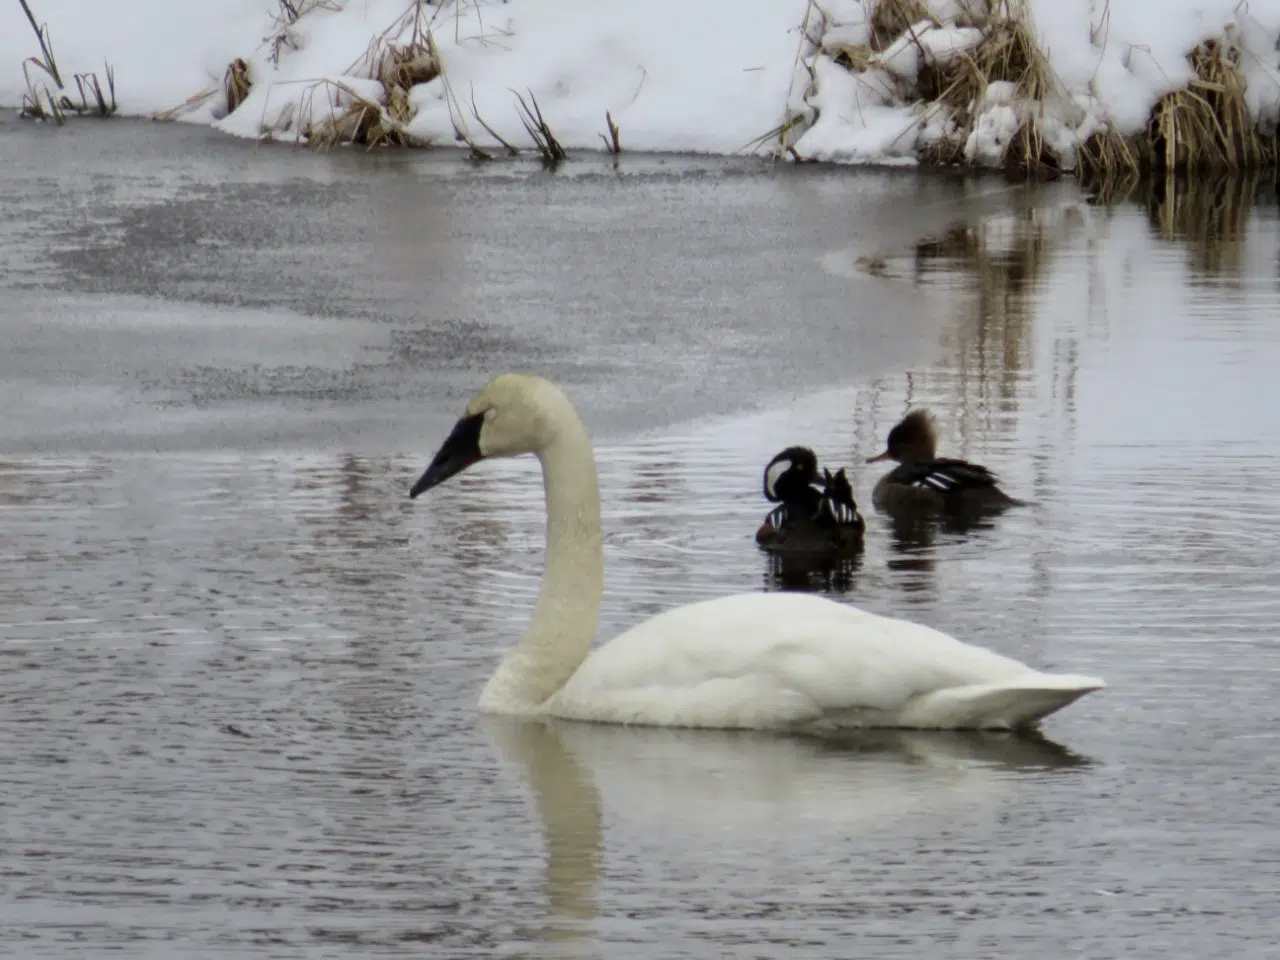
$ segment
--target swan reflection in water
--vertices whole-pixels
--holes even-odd
[[[603,809],[607,806],[614,818],[656,826],[665,833],[712,842],[726,839],[746,849],[792,836],[875,834],[912,817],[905,829],[918,834],[922,817],[946,826],[960,811],[984,808],[1024,779],[1087,766],[1091,761],[1040,735],[976,732],[870,730],[823,738],[745,732],[621,726],[560,720],[524,720],[483,714],[478,721],[502,764],[510,768],[531,791],[546,844],[546,920],[538,929],[542,939],[558,943],[594,941],[603,859]]]

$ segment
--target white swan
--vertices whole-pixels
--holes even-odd
[[[592,652],[603,586],[603,559],[597,473],[588,434],[570,402],[554,384],[534,376],[504,373],[479,391],[409,495],[414,498],[484,458],[534,453],[542,463],[547,510],[546,563],[533,618],[522,640],[508,653],[482,692],[480,706],[485,712],[645,725],[820,732],[852,727],[963,728],[1015,728],[1029,726],[1105,683],[1088,676],[1044,674],[996,653],[964,643],[925,626],[880,616],[818,596],[781,593],[733,595],[671,609],[633,627]]]

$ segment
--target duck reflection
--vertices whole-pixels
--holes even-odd
[[[891,544],[895,551],[906,554],[934,547],[940,535],[965,536],[974,532],[993,529],[995,517],[990,511],[974,510],[970,511],[959,511],[941,515],[906,512],[886,514],[884,518],[891,533]]]
[[[835,593],[846,593],[852,591],[856,582],[856,577],[863,565],[864,554],[860,551],[853,556],[837,556],[796,553],[767,553],[763,582],[766,590],[784,590]]]

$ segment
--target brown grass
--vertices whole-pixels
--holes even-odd
[[[319,150],[326,150],[338,145],[349,143],[372,148],[380,146],[413,146],[415,142],[404,129],[403,124],[390,115],[382,105],[359,94],[347,84],[326,80],[314,86],[308,93],[305,99],[303,112],[304,116],[314,116],[313,98],[317,87],[323,88],[331,98],[330,114],[303,131],[303,137],[309,145]],[[337,106],[344,98],[350,101],[339,113]]]
[[[1022,0],[1005,0],[983,26],[984,40],[976,49],[946,65],[922,69],[922,84],[931,88],[934,98],[950,107],[954,118],[962,127],[971,128],[974,118],[973,111],[992,82],[1008,82],[1014,84],[1017,100],[1035,103],[1061,103],[1066,97],[1028,25],[1028,15]],[[1018,168],[1028,160],[1051,156],[1041,141],[1038,124],[1033,116],[1028,118],[1006,151],[1005,168]]]
[[[379,82],[383,90],[383,104],[358,94],[349,85],[324,81],[327,93],[341,100],[344,93],[351,101],[341,113],[333,113],[305,130],[303,135],[310,145],[323,150],[346,142],[373,148],[379,146],[418,146],[423,144],[407,132],[406,126],[414,114],[410,94],[414,86],[431,81],[441,75],[441,64],[429,27],[428,4],[423,0],[416,0],[403,15],[370,42],[365,53],[345,71],[352,76],[366,76]],[[402,38],[407,31],[409,36],[401,42],[393,42],[391,37]],[[311,109],[304,109],[304,116],[312,116]]]
[[[1033,112],[1028,115],[1013,137],[1005,147],[1002,159],[1004,169],[1008,175],[1041,180],[1055,179],[1064,173],[1061,159],[1045,144],[1041,131],[1039,115]]]
[[[1276,165],[1276,137],[1262,137],[1251,119],[1245,99],[1245,81],[1239,67],[1240,49],[1215,38],[1201,44],[1187,56],[1197,75],[1186,88],[1167,94],[1154,108],[1146,130],[1152,167],[1161,172],[1178,172],[1210,169],[1236,172],[1253,170]]]
[[[1111,179],[1195,173],[1247,173],[1277,168],[1277,136],[1261,134],[1251,119],[1245,98],[1246,83],[1239,66],[1240,50],[1216,37],[1199,44],[1187,57],[1197,75],[1185,88],[1166,94],[1154,107],[1142,133],[1125,139],[1113,133],[1096,135],[1080,148],[1078,168],[1082,179],[1093,184],[1104,184]]]
[[[243,59],[237,58],[230,63],[224,73],[222,87],[225,103],[226,114],[230,114],[239,107],[249,95],[252,86],[248,71],[248,65]]]
[[[1142,172],[1142,158],[1141,145],[1133,138],[1126,139],[1113,130],[1109,129],[1092,135],[1077,150],[1077,173],[1078,177],[1097,184],[1109,192],[1124,190],[1124,185],[1140,176]]]
[[[1185,88],[1168,94],[1155,106],[1144,131],[1127,139],[1108,129],[1095,134],[1077,149],[1075,169],[1081,180],[1125,182],[1138,174],[1197,171],[1249,171],[1276,168],[1280,156],[1275,135],[1260,135],[1248,112],[1239,48],[1220,37],[1203,42],[1187,56],[1197,75]],[[1014,84],[1023,124],[1005,148],[1002,160],[1006,172],[1035,178],[1062,174],[1064,162],[1047,147],[1041,129],[1045,109],[1078,113],[1079,108],[1070,100],[1033,34],[1025,0],[993,0],[990,11],[981,17],[967,16],[963,25],[980,27],[985,40],[972,51],[940,66],[923,56],[913,97],[929,105],[929,110],[946,109],[959,130],[955,137],[922,147],[918,157],[927,165],[951,165],[964,162],[962,147],[974,124],[974,112],[991,82],[1006,81]],[[869,44],[833,51],[836,60],[852,71],[862,71],[876,65],[878,56],[917,22],[932,20],[922,0],[880,0],[873,8]]]
[[[415,85],[429,82],[442,74],[440,60],[431,34],[424,0],[417,0],[403,16],[371,42],[364,56],[346,71],[354,75],[365,75],[377,80],[383,87],[388,114],[399,123],[407,123],[413,116],[408,94]],[[393,44],[389,38],[402,36],[407,28],[409,32],[408,40]]]
[[[902,33],[916,23],[933,19],[923,0],[881,0],[875,7],[872,14],[870,48],[876,52],[882,51],[895,42]]]

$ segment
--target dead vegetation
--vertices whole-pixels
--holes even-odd
[[[1002,144],[1000,164],[1010,173],[1033,177],[1056,176],[1070,169],[1092,183],[1170,172],[1213,171],[1238,172],[1276,168],[1279,157],[1275,132],[1260,132],[1248,109],[1240,46],[1225,37],[1209,38],[1187,54],[1196,76],[1187,86],[1164,96],[1154,107],[1143,132],[1126,138],[1106,127],[1091,134],[1070,157],[1059,156],[1045,140],[1046,116],[1075,125],[1084,119],[1083,109],[1068,96],[1034,35],[1025,0],[974,0],[954,25],[980,28],[984,38],[975,48],[938,62],[915,34],[921,23],[939,26],[922,0],[878,0],[872,9],[868,43],[858,46],[839,45],[827,51],[847,69],[859,73],[878,66],[885,51],[904,41],[916,45],[920,66],[913,89],[900,91],[903,101],[922,103],[922,126],[941,111],[947,121],[943,137],[923,138],[917,154],[924,164],[943,166],[974,162],[964,151],[989,87],[996,82],[1012,83],[1019,124],[1016,134]],[[1102,24],[1095,28],[1095,43],[1103,43],[1109,9],[1104,5]],[[773,131],[781,144],[785,130]]]
[[[278,63],[282,50],[298,50],[298,42],[293,28],[303,16],[315,10],[341,11],[342,6],[339,0],[278,0],[278,10],[272,17],[274,31],[263,41],[269,46],[268,61]]]
[[[554,165],[567,158],[567,154],[544,118],[534,94],[528,90],[529,101],[516,91],[512,91],[518,102],[518,107],[521,121],[545,163]]]
[[[442,79],[457,139],[468,146],[472,160],[490,160],[493,154],[479,145],[469,131],[457,98],[448,82],[431,32],[432,6],[424,0],[416,0],[403,16],[372,40],[363,57],[344,72],[353,77],[372,77],[382,88],[377,100],[358,91],[354,85],[330,80],[319,81],[304,96],[301,115],[315,118],[314,96],[322,90],[328,98],[328,114],[301,132],[308,145],[324,150],[345,142],[365,146],[426,146],[407,131],[414,114],[411,92],[415,86]],[[568,156],[545,116],[532,90],[523,95],[514,91],[518,116],[543,162],[556,166]],[[512,156],[520,155],[520,149],[498,133],[480,114],[472,92],[470,107],[472,118]],[[620,152],[619,129],[607,114],[612,150]],[[311,0],[310,10],[333,0]],[[407,40],[392,41],[407,34]]]
[[[1174,174],[1216,172],[1244,173],[1277,168],[1277,142],[1275,133],[1263,134],[1251,117],[1246,100],[1246,82],[1240,67],[1241,49],[1220,36],[1203,41],[1187,57],[1197,76],[1185,87],[1165,95],[1154,107],[1143,132],[1124,139],[1113,134],[1086,144],[1081,151],[1081,169],[1086,176],[1101,180],[1133,174]]]
[[[237,58],[230,63],[225,71],[222,85],[225,102],[225,110],[228,115],[240,106],[248,96],[252,86],[248,71],[248,65],[243,59]]]
[[[965,146],[988,87],[994,83],[1012,83],[1015,102],[1033,106],[1023,111],[1022,126],[1004,147],[1003,165],[1009,170],[1021,170],[1039,175],[1060,173],[1060,163],[1043,141],[1039,111],[1034,106],[1049,104],[1060,107],[1069,103],[1032,31],[1024,0],[1001,0],[973,5],[951,25],[981,29],[984,38],[974,49],[939,60],[921,43],[916,31],[922,23],[941,27],[922,0],[878,0],[872,11],[868,44],[837,49],[835,61],[859,73],[880,64],[882,55],[903,38],[916,47],[920,63],[913,90],[906,91],[906,99],[926,104],[923,121],[944,110],[950,132],[921,146],[920,159],[930,165],[946,166],[966,163]]]
[[[117,111],[114,71],[110,64],[104,64],[105,90],[96,72],[74,74],[73,78],[79,102],[68,95],[54,53],[48,26],[38,22],[27,0],[18,0],[35,34],[41,50],[41,55],[28,57],[22,65],[26,85],[21,108],[21,116],[39,120],[51,120],[61,125],[69,114],[108,117]],[[52,90],[45,80],[40,79],[40,73],[54,84]]]
[[[600,135],[608,152],[616,156],[621,153],[621,149],[619,135],[619,127],[613,120],[611,112],[606,111],[606,124],[610,135],[606,138],[604,134]]]
[[[411,101],[411,89],[416,85],[430,82],[441,74],[440,62],[429,28],[430,21],[425,0],[417,0],[404,15],[371,41],[364,54],[344,72],[354,77],[370,77],[382,87],[379,101],[359,93],[349,84],[325,80],[312,86],[304,98],[303,116],[315,117],[314,95],[322,90],[328,97],[328,114],[302,131],[302,136],[308,144],[318,149],[327,149],[342,142],[370,147],[419,145],[406,128],[414,113]],[[310,0],[316,7],[331,0]]]
[[[265,139],[291,132],[296,140],[322,151],[341,145],[416,147],[430,146],[430,142],[409,132],[415,112],[413,89],[439,79],[452,121],[456,140],[469,148],[472,160],[490,160],[493,153],[476,142],[456,93],[450,83],[431,30],[443,7],[428,0],[412,0],[405,12],[370,42],[364,53],[338,76],[304,81],[301,94],[289,98],[283,108],[268,114],[269,101],[264,98],[258,132]],[[157,120],[173,120],[218,98],[212,114],[220,119],[244,107],[254,88],[253,62],[239,57],[228,64],[220,82],[202,90],[178,106],[152,116]],[[279,0],[272,32],[263,39],[267,62],[276,63],[284,52],[300,48],[296,26],[303,17],[320,11],[341,12],[347,0]],[[513,107],[540,158],[551,166],[567,158],[568,154],[531,89],[522,94],[514,91]],[[469,107],[470,117],[512,157],[525,151],[506,138],[479,114],[473,89]],[[601,134],[607,150],[615,156],[621,152],[621,133],[610,112],[606,112],[607,135]]]

